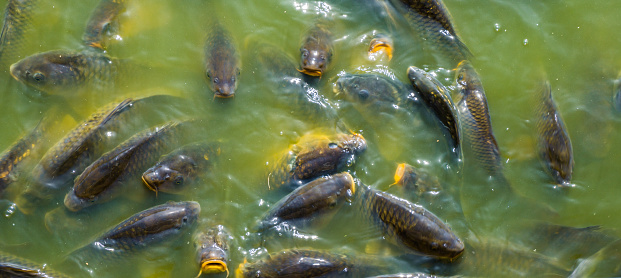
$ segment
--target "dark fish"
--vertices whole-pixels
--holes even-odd
[[[125,0],[101,0],[92,13],[87,23],[84,35],[83,36],[83,41],[85,45],[105,50],[107,47],[109,38],[115,31],[118,27],[118,22],[117,22],[119,14],[125,10]]]
[[[351,201],[352,196],[355,192],[355,184],[352,176],[348,172],[342,173],[317,179],[310,182],[298,188],[285,197],[279,202],[273,206],[260,223],[258,231],[261,231],[278,225],[284,222],[292,223],[290,222],[309,221],[316,217],[335,210],[342,203],[347,200]]]
[[[106,132],[117,132],[125,118],[119,118],[127,113],[134,103],[132,99],[127,99],[119,103],[109,104],[90,116],[83,122],[79,124],[45,154],[33,171],[35,182],[31,183],[16,201],[20,210],[24,213],[29,214],[44,201],[50,200],[57,193],[61,191],[66,179],[71,179],[74,173],[79,173],[99,155],[110,140]]]
[[[229,241],[231,237],[230,233],[221,225],[219,225],[198,233],[195,238],[195,243],[197,254],[197,262],[199,265],[201,270],[197,276],[198,277],[202,274],[209,274],[226,272],[228,277],[229,272],[228,268],[229,258]]]
[[[331,24],[332,23],[324,20],[320,20],[310,29],[309,29],[302,40],[300,49],[301,57],[300,67],[299,71],[307,75],[321,77],[329,65],[331,61],[333,53],[333,43],[332,34],[329,29]]]
[[[16,178],[15,170],[23,160],[31,156],[32,152],[39,147],[40,141],[45,129],[40,121],[39,124],[29,133],[21,138],[0,155],[0,195]]]
[[[29,260],[12,255],[0,251],[0,277],[12,278],[17,277],[33,277],[46,278],[57,277],[59,278],[68,276],[55,272],[45,265],[40,265],[33,262]]]
[[[230,34],[225,28],[218,23],[214,21],[210,28],[205,47],[205,70],[207,82],[214,93],[214,97],[226,98],[234,96],[237,85],[237,81],[240,74],[240,58]]]
[[[317,137],[313,134],[301,138],[300,142],[292,147],[274,166],[268,175],[268,186],[276,188],[286,186],[297,187],[302,184],[320,176],[333,174],[339,172],[354,163],[356,156],[365,151],[367,146],[364,138],[358,134],[338,134],[331,137]]]
[[[145,171],[142,175],[142,179],[146,186],[157,193],[159,191],[169,193],[179,193],[185,188],[187,184],[195,180],[199,173],[205,171],[220,154],[220,148],[218,144],[208,144],[203,142],[186,145],[160,158],[156,165]]]
[[[81,89],[90,89],[98,91],[103,91],[111,88],[114,84],[118,71],[120,63],[118,59],[112,58],[104,53],[87,49],[82,51],[64,50],[57,50],[40,53],[27,57],[15,63],[10,67],[11,75],[17,80],[42,92],[53,94],[64,94]]]
[[[499,147],[493,134],[491,121],[487,101],[484,90],[478,75],[469,62],[465,60],[459,63],[456,73],[456,88],[460,99],[457,104],[457,108],[461,124],[466,141],[466,146],[469,146],[473,153],[473,158],[479,166],[483,168],[487,175],[495,177],[502,175],[501,159],[499,152]]]
[[[423,70],[411,65],[408,69],[408,77],[414,87],[418,91],[418,95],[422,98],[424,102],[435,114],[445,128],[447,128],[452,140],[449,144],[450,149],[454,152],[458,154],[460,153],[460,144],[459,123],[455,106],[446,87],[441,84],[437,79]]]
[[[423,40],[428,43],[433,47],[437,47],[446,55],[455,62],[468,59],[473,56],[470,51],[457,35],[452,23],[450,13],[441,0],[394,0],[392,1],[398,10],[404,11],[406,19],[412,27],[414,27]]]
[[[359,263],[352,257],[342,254],[330,253],[325,251],[296,249],[289,249],[270,254],[265,259],[252,263],[245,262],[241,264],[236,271],[236,277],[261,277],[265,278],[280,277],[362,277],[359,275],[370,274],[369,265]]]
[[[370,42],[368,52],[369,57],[373,57],[383,52],[387,55],[389,61],[392,59],[393,55],[394,44],[392,38],[384,34],[379,33],[374,36]]]
[[[412,92],[406,85],[397,80],[394,80],[386,76],[377,74],[346,74],[339,77],[333,89],[336,95],[343,93],[348,100],[360,104],[362,110],[366,110],[368,114],[373,111],[394,109],[395,107],[405,105],[407,99]]]
[[[267,72],[267,76],[274,81],[278,99],[290,110],[293,115],[298,115],[300,119],[308,120],[309,119],[314,122],[325,123],[336,119],[337,115],[336,111],[331,103],[316,89],[303,80],[302,74],[295,70],[295,63],[293,59],[276,46],[264,43],[258,46],[256,52],[256,56],[259,60],[263,69]]]
[[[552,98],[550,84],[546,80],[542,85],[539,93],[541,97],[538,102],[539,103],[537,111],[538,115],[537,121],[538,139],[538,148],[540,157],[544,163],[545,168],[559,186],[570,186],[574,163],[573,156],[573,151],[570,138],[562,119]]]
[[[3,26],[0,35],[0,65],[2,71],[6,71],[8,66],[17,60],[18,54],[24,43],[26,33],[32,29],[32,20],[34,12],[33,11],[40,1],[38,0],[9,0],[5,9]]]
[[[440,258],[454,259],[460,256],[464,250],[464,243],[451,231],[450,227],[424,208],[408,201],[380,191],[370,188],[363,188],[360,197],[362,213],[369,218],[375,223],[379,224],[384,232],[390,240],[394,240],[412,250],[418,253],[429,256]]]
[[[406,163],[402,163],[398,165],[398,166],[394,176],[395,184],[403,186],[405,190],[416,193],[419,197],[424,192],[436,191],[441,190],[442,187],[438,181],[437,177],[431,175],[425,171],[416,168]]]
[[[127,178],[143,172],[149,165],[153,165],[159,156],[168,149],[168,146],[174,145],[178,139],[183,137],[182,133],[183,123],[172,122],[162,126],[136,134],[112,150],[106,153],[86,168],[75,180],[73,188],[65,197],[64,203],[67,208],[72,211],[77,211],[90,206],[107,201],[114,197],[118,192],[118,188]]]
[[[80,257],[80,263],[93,263],[102,262],[109,263],[109,260],[103,260],[103,258],[119,257],[124,254],[161,242],[171,239],[187,231],[198,218],[200,211],[200,205],[196,202],[168,202],[168,203],[149,208],[130,217],[103,234],[91,243],[71,253],[71,255]]]

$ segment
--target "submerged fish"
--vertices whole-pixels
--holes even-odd
[[[236,271],[236,277],[261,277],[265,278],[280,277],[360,277],[374,273],[374,267],[370,262],[362,263],[347,255],[309,249],[289,249],[270,254],[267,258],[251,263],[245,262],[241,264]]]
[[[374,189],[362,187],[362,192],[359,196],[362,214],[371,219],[374,223],[379,224],[383,231],[390,240],[395,241],[416,252],[425,255],[440,258],[454,259],[460,256],[464,250],[464,243],[452,231],[450,227],[424,208],[408,201]]]
[[[112,150],[106,153],[86,168],[75,180],[73,188],[65,197],[64,203],[67,208],[72,211],[77,211],[93,205],[107,201],[115,196],[119,190],[119,186],[123,183],[126,178],[133,176],[142,172],[150,165],[154,163],[158,156],[167,150],[169,145],[174,145],[177,140],[183,137],[182,131],[183,123],[172,122],[162,126],[136,134]]]
[[[408,69],[408,77],[414,87],[419,93],[420,98],[422,98],[425,103],[434,113],[437,118],[448,131],[451,138],[451,142],[449,142],[449,148],[453,150],[454,153],[459,154],[460,152],[460,144],[459,123],[455,106],[446,87],[441,84],[437,79],[423,70],[411,65]]]
[[[324,20],[319,20],[312,28],[308,30],[303,39],[300,49],[301,56],[300,65],[301,69],[298,70],[307,75],[312,76],[321,77],[326,70],[332,58],[333,52],[333,43],[332,34],[329,30],[331,23]]]
[[[320,137],[310,134],[302,138],[298,144],[292,146],[273,167],[268,175],[268,186],[276,188],[284,186],[296,187],[315,178],[322,176],[336,173],[353,164],[357,155],[359,155],[366,150],[367,145],[365,140],[360,134],[338,134],[332,138],[326,137]]]
[[[393,4],[400,10],[404,11],[405,17],[409,24],[416,29],[417,33],[421,35],[423,40],[432,46],[438,48],[453,61],[457,62],[468,59],[473,55],[457,35],[449,12],[441,0],[392,0]]]
[[[41,126],[43,122],[39,122],[35,128],[29,133],[21,138],[0,155],[0,197],[3,191],[14,181],[16,180],[16,175],[15,171],[21,162],[29,157],[39,145],[42,136],[45,131],[45,127]]]
[[[545,168],[559,186],[570,186],[574,163],[573,156],[573,151],[570,138],[561,116],[558,112],[555,104],[552,98],[550,84],[547,80],[543,83],[539,93],[540,97],[537,111],[538,115],[537,121],[538,139],[538,148],[540,157],[544,163]]]
[[[128,218],[100,236],[96,240],[77,250],[71,253],[72,256],[78,256],[81,263],[94,263],[101,262],[110,263],[103,258],[117,257],[140,248],[144,248],[159,242],[170,240],[174,237],[186,232],[198,218],[200,211],[200,205],[196,202],[169,202],[142,211]]]
[[[466,141],[465,145],[469,146],[472,151],[472,155],[477,164],[484,169],[486,174],[494,177],[502,175],[501,161],[498,144],[493,134],[491,121],[486,96],[482,85],[478,75],[469,62],[465,60],[459,63],[456,74],[457,91],[460,99],[457,104],[461,125]]]
[[[214,93],[214,97],[226,98],[234,96],[237,86],[240,73],[240,58],[230,34],[226,29],[217,22],[214,21],[210,28],[205,47],[205,70],[207,82]]]
[[[116,79],[120,64],[119,60],[108,56],[104,53],[87,49],[82,51],[64,50],[57,50],[40,53],[27,57],[17,62],[10,66],[11,75],[17,80],[31,87],[43,92],[53,94],[65,94],[81,89],[89,89],[99,91],[103,91],[112,87]]]
[[[567,277],[571,278],[592,277],[617,277],[621,276],[621,239],[618,239],[608,245],[589,257],[583,260],[577,265],[572,273]]]
[[[355,192],[355,184],[353,178],[348,172],[338,174],[317,179],[299,187],[273,206],[260,223],[258,230],[261,231],[278,225],[284,222],[291,224],[301,221],[308,221],[316,217],[327,213],[334,210],[346,200],[350,200]]]
[[[387,56],[389,61],[392,59],[393,55],[394,44],[392,38],[384,34],[376,34],[370,42],[368,52],[369,57],[374,57],[381,53],[385,53]]]
[[[431,175],[425,171],[416,168],[406,163],[402,163],[398,165],[398,166],[394,176],[395,184],[403,186],[405,190],[415,193],[419,196],[425,192],[434,191],[439,191],[442,187],[438,181],[437,177]]]
[[[89,19],[86,26],[85,32],[83,36],[83,41],[85,45],[105,50],[107,48],[109,37],[114,33],[117,28],[118,22],[117,22],[119,14],[125,10],[125,0],[101,0],[98,5],[94,10]]]
[[[197,261],[201,269],[197,277],[198,277],[202,274],[209,274],[226,272],[228,277],[229,272],[228,268],[229,258],[229,240],[231,237],[230,233],[221,224],[203,231],[197,233],[195,239],[195,243],[197,254]]]
[[[109,104],[91,115],[86,120],[79,124],[45,154],[33,171],[35,182],[31,183],[16,201],[20,210],[28,215],[42,202],[50,200],[56,194],[63,190],[64,181],[72,178],[75,173],[79,173],[99,155],[103,152],[104,147],[112,140],[105,133],[118,131],[125,119],[120,117],[125,114],[131,109],[134,102],[132,99],[127,99],[119,103]]]
[[[32,29],[32,20],[35,8],[36,8],[40,1],[38,0],[9,0],[5,9],[3,26],[0,35],[0,70],[7,71],[7,67],[12,63],[16,61],[18,57],[17,53],[19,52],[23,45],[25,38],[24,34]]]
[[[12,278],[15,277],[34,277],[46,278],[55,277],[62,278],[67,276],[56,272],[50,269],[45,265],[40,265],[36,263],[29,260],[12,255],[0,251],[0,277]]]
[[[186,145],[160,158],[156,165],[145,171],[142,175],[142,180],[149,189],[156,192],[178,193],[184,189],[187,184],[195,180],[199,173],[204,171],[211,165],[213,161],[220,153],[220,148],[218,144],[210,144],[202,142]]]
[[[398,80],[394,80],[386,76],[377,74],[346,74],[339,77],[333,88],[335,94],[344,94],[346,98],[353,102],[360,104],[360,108],[368,113],[373,113],[373,111],[395,109],[395,106],[399,107],[406,104],[406,100],[411,96],[412,90]]]

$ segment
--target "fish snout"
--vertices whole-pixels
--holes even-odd
[[[151,168],[149,169],[143,173],[142,178],[144,184],[151,190],[156,192],[158,191],[158,187],[160,186],[162,182],[160,176],[161,175],[158,170]]]
[[[215,97],[222,98],[228,98],[233,97],[235,93],[235,87],[228,84],[223,84],[221,85],[216,87],[215,90]]]
[[[17,63],[13,63],[9,68],[10,75],[16,80],[19,81],[19,76],[23,75],[22,74],[22,71],[20,67],[16,65],[18,64]]]

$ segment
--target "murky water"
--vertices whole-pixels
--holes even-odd
[[[11,203],[25,186],[28,173],[44,153],[38,153],[22,167],[20,178],[8,188],[0,202],[0,245],[8,252],[42,263],[57,265],[67,254],[140,210],[171,200],[193,200],[202,204],[201,221],[222,224],[236,237],[231,254],[231,271],[246,258],[252,260],[265,253],[293,247],[307,247],[345,252],[384,255],[390,258],[390,273],[433,269],[442,273],[460,274],[449,266],[429,267],[429,262],[413,256],[403,256],[403,250],[395,248],[358,218],[355,206],[346,206],[320,227],[304,230],[305,237],[273,237],[262,247],[252,240],[251,229],[267,209],[283,196],[283,192],[269,191],[266,176],[275,156],[317,127],[332,128],[302,117],[276,96],[280,93],[255,56],[254,46],[262,42],[271,42],[292,57],[298,57],[301,37],[319,15],[334,19],[335,55],[328,71],[314,87],[338,108],[338,115],[352,129],[363,134],[368,142],[368,148],[349,171],[364,184],[383,190],[388,188],[398,163],[405,162],[421,167],[437,176],[448,192],[466,191],[468,196],[479,195],[468,182],[468,173],[458,174],[454,168],[447,169],[445,140],[440,129],[419,113],[371,114],[334,95],[332,87],[339,73],[378,72],[407,82],[406,70],[411,64],[435,73],[444,84],[453,88],[453,65],[446,62],[438,52],[422,44],[404,20],[398,20],[396,30],[390,29],[374,4],[355,1],[279,1],[267,3],[250,1],[186,1],[182,4],[173,1],[155,0],[151,1],[132,1],[122,19],[119,40],[111,43],[108,54],[129,61],[134,67],[122,73],[124,77],[115,91],[93,94],[46,96],[17,82],[4,72],[0,78],[1,103],[0,146],[7,147],[35,126],[46,112],[57,109],[55,126],[42,143],[49,148],[74,126],[102,105],[128,97],[140,97],[161,93],[184,97],[191,103],[155,111],[162,114],[143,123],[141,129],[158,124],[162,118],[203,118],[205,140],[222,142],[222,153],[213,169],[181,195],[155,194],[144,187],[139,178],[129,181],[128,190],[122,197],[46,226],[43,213],[25,216]],[[582,1],[578,0],[518,1],[505,0],[483,1],[445,0],[459,34],[474,55],[473,63],[481,78],[487,95],[494,130],[504,163],[504,172],[516,192],[539,203],[549,205],[558,215],[541,219],[564,225],[581,227],[599,224],[614,234],[620,228],[618,170],[621,114],[615,114],[611,107],[612,83],[621,68],[621,40],[615,31],[621,28],[618,18],[621,1]],[[573,142],[575,165],[573,180],[575,187],[561,190],[553,188],[537,157],[534,102],[538,74],[543,68],[552,84],[553,94]],[[61,271],[80,277],[190,277],[198,272],[190,234],[179,239],[97,267],[68,268],[58,267]],[[80,49],[82,35],[86,21],[98,0],[74,1],[42,1],[36,12],[36,30],[21,52],[28,54],[56,49]],[[236,96],[232,99],[214,101],[203,76],[202,54],[209,21],[215,18],[229,29],[241,55],[242,71]],[[421,203],[449,224],[466,241],[479,226],[520,224],[526,220],[518,214],[510,220],[462,215],[450,209],[428,203],[421,199]],[[396,43],[393,61],[369,61],[366,52],[370,38],[376,32],[389,33]],[[477,237],[504,237],[492,230]],[[63,207],[61,198],[46,210]],[[388,192],[408,197],[395,186]],[[481,202],[493,197],[481,192]]]

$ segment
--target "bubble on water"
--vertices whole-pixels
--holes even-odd
[[[498,31],[496,32],[500,31],[501,25],[499,23],[495,23],[494,25],[495,31]]]
[[[524,46],[528,45],[529,42],[528,39],[524,39],[523,44]]]
[[[16,211],[16,205],[14,202],[5,212],[5,217],[8,218],[12,216]]]

